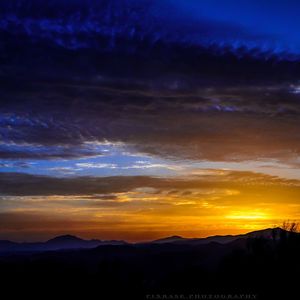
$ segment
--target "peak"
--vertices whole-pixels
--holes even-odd
[[[184,238],[180,236],[175,235],[173,236],[167,237],[159,239],[153,241],[153,243],[157,243],[170,242],[180,240],[184,240]]]
[[[184,239],[184,238],[180,236],[175,235],[173,236],[168,237],[168,238],[173,239]]]
[[[274,227],[276,228],[271,228],[268,230],[279,231],[286,231],[286,230],[280,227]]]
[[[250,232],[244,235],[245,237],[249,237],[253,238],[257,237],[268,238],[276,238],[276,236],[278,237],[282,232],[286,232],[286,230],[279,227],[275,227],[273,228],[268,228],[260,230]]]
[[[175,235],[174,235],[172,236],[171,236],[159,239],[159,240],[163,240],[176,239],[185,239],[183,237]]]
[[[71,235],[63,235],[55,237],[52,239],[48,240],[48,242],[59,241],[81,241],[81,239],[75,236]]]
[[[273,228],[268,228],[255,231],[249,232],[249,234],[254,233],[267,233],[275,231],[277,232],[280,231],[285,231],[285,230],[279,227],[275,227]]]

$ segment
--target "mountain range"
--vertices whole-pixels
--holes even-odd
[[[67,249],[84,249],[95,248],[102,245],[123,245],[127,243],[123,241],[113,240],[105,241],[94,239],[90,240],[86,240],[70,235],[61,235],[63,236],[58,236],[45,242],[41,242],[31,243],[29,242],[19,243],[6,240],[0,240],[0,252],[24,252],[28,251],[32,252],[37,251],[53,251]]]
[[[211,236],[204,238],[184,238],[180,236],[173,236],[160,239],[152,241],[151,243],[160,244],[172,243],[179,244],[187,244],[196,245],[207,244],[213,242],[221,244],[226,244],[234,241],[239,239],[254,238],[261,238],[274,239],[272,238],[278,239],[281,233],[286,231],[278,227],[275,228],[271,228],[250,232],[245,234],[235,235],[219,235]]]
[[[33,243],[27,242],[19,243],[6,240],[0,240],[0,252],[17,252],[54,251],[68,249],[89,249],[107,245],[117,245],[117,246],[129,244],[125,241],[119,240],[99,240],[95,239],[89,240],[82,239],[78,237],[70,235],[61,235],[63,236],[58,236],[45,242],[37,242]],[[278,239],[281,233],[286,231],[278,227],[276,228],[270,228],[238,235],[225,235],[223,236],[219,235],[202,238],[184,238],[180,236],[172,236],[148,242],[138,243],[136,244],[165,244],[188,245],[203,245],[211,243],[225,244],[230,243],[239,239],[256,238]]]
[[[140,243],[128,243],[120,241],[85,240],[69,235],[59,236],[45,242],[35,243],[16,243],[9,241],[0,241],[0,278],[2,293],[3,289],[22,297],[27,290],[32,298],[32,293],[37,293],[36,298],[40,299],[41,291],[49,293],[54,299],[58,295],[65,295],[67,299],[80,295],[84,299],[98,295],[106,299],[148,299],[144,297],[149,294],[150,299],[160,299],[156,295],[225,295],[226,299],[299,299],[298,276],[294,276],[292,272],[300,269],[300,233],[294,233],[278,228],[250,232],[239,235],[213,236],[205,238],[185,238],[178,236],[172,236],[152,241]]]

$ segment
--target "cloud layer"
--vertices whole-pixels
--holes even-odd
[[[300,150],[299,139],[299,117],[300,110],[297,86],[245,87],[226,88],[170,89],[156,89],[143,85],[136,86],[128,85],[124,88],[115,86],[103,85],[98,86],[83,84],[66,85],[56,83],[46,84],[40,83],[26,83],[26,93],[19,89],[6,87],[3,97],[2,110],[0,115],[2,144],[0,146],[0,155],[2,159],[32,158],[41,159],[88,157],[103,154],[91,144],[107,141],[126,144],[130,148],[153,155],[183,159],[221,161],[232,161],[255,160],[267,158],[274,159],[287,164],[297,164]]]
[[[275,189],[276,187],[292,187],[299,188],[299,180],[292,180],[282,179],[278,177],[262,174],[242,171],[206,170],[202,170],[203,174],[194,175],[185,179],[180,177],[168,178],[164,178],[144,176],[125,176],[103,177],[94,177],[88,176],[82,177],[60,178],[45,176],[23,174],[21,173],[0,173],[1,194],[15,196],[32,196],[37,195],[41,196],[54,195],[82,195],[105,194],[118,193],[127,192],[134,189],[142,188],[167,189],[178,190],[186,189],[225,188],[229,186],[233,188],[237,188],[247,186],[271,186]]]

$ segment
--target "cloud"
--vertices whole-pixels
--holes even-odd
[[[240,41],[240,46],[259,47],[264,42],[264,48],[274,46],[275,42],[274,36],[251,31],[237,23],[221,21],[203,16],[199,17],[193,13],[183,13],[182,4],[172,1],[127,0],[122,2],[114,0],[110,1],[94,1],[88,3],[74,1],[65,5],[64,1],[58,2],[54,1],[46,4],[41,1],[31,1],[13,0],[11,5],[1,4],[1,17],[0,28],[5,31],[45,42],[64,48],[74,50],[90,48],[103,48],[107,51],[116,49],[123,40],[131,41],[130,45],[124,43],[122,48],[128,51],[134,49],[135,43],[147,41],[153,48],[162,41],[199,45],[222,44],[236,45]],[[126,15],[126,22],[123,21]]]
[[[91,168],[100,169],[105,168],[109,169],[113,169],[117,168],[117,166],[116,164],[108,163],[76,163],[76,165],[77,167],[85,169],[85,168],[89,169]]]
[[[182,170],[182,167],[174,164],[161,164],[146,162],[148,163],[137,163],[129,166],[123,167],[120,168],[124,170],[135,169],[166,169],[178,171]]]
[[[114,192],[124,192],[137,187],[146,185],[152,181],[160,181],[157,179],[150,179],[146,177],[121,177],[82,177],[62,178],[14,173],[0,173],[0,177],[1,193],[4,195],[17,195],[21,196],[30,195],[70,195],[103,194]]]
[[[248,186],[271,186],[276,189],[276,186],[285,187],[299,187],[299,180],[292,180],[282,179],[278,177],[259,173],[235,171],[223,171],[220,173],[208,173],[204,175],[196,175],[192,176],[164,178],[145,176],[128,176],[96,177],[86,176],[80,177],[60,178],[19,173],[0,173],[0,189],[2,195],[28,196],[41,195],[89,195],[106,194],[128,192],[135,189],[142,188],[160,189],[165,190],[210,189],[219,188],[223,189],[229,186],[233,189]]]
[[[99,148],[93,148],[91,142],[100,143],[107,141],[121,144],[151,155],[181,159],[223,161],[238,161],[268,158],[296,165],[300,150],[298,134],[300,108],[298,91],[299,59],[279,52],[274,48],[263,50],[258,46],[274,39],[259,32],[254,33],[236,24],[183,14],[180,6],[154,1],[112,1],[92,2],[89,7],[76,1],[66,9],[64,3],[18,0],[9,5],[1,2],[0,34],[3,42],[0,53],[3,63],[0,82],[1,100],[0,129],[0,159],[65,159],[89,157],[103,154]],[[172,10],[172,14],[164,14],[165,4]],[[80,10],[80,18],[75,14]],[[126,22],[122,21],[126,14]],[[115,11],[117,16],[112,18]]]
[[[219,20],[213,16],[205,16],[200,11],[196,17],[194,13],[184,14],[181,5],[175,1],[150,1],[146,0],[110,1],[75,2],[67,4],[55,1],[46,4],[41,1],[30,1],[14,0],[12,4],[1,3],[0,33],[2,42],[0,53],[3,63],[3,86],[20,85],[19,80],[23,78],[29,81],[47,79],[52,82],[56,80],[62,83],[69,79],[98,82],[94,79],[117,78],[124,78],[128,81],[133,80],[147,80],[175,87],[186,82],[198,85],[250,83],[255,83],[291,81],[299,78],[299,55],[291,53],[289,47],[285,47],[280,38],[280,30],[277,34],[265,34],[261,28],[250,30],[239,23]],[[31,92],[27,89],[24,94]],[[13,77],[15,82],[10,82]]]
[[[2,143],[0,147],[0,158],[5,159],[24,159],[28,158],[43,159],[88,157],[104,154],[99,144],[110,142],[126,147],[127,152],[132,151],[176,159],[227,161],[257,160],[266,158],[274,159],[287,164],[297,164],[297,158],[300,153],[300,147],[298,135],[300,107],[299,102],[299,95],[292,92],[293,87],[288,86],[248,87],[238,86],[234,87],[194,88],[186,90],[154,89],[146,85],[108,88],[104,85],[96,87],[87,85],[63,86],[59,92],[58,83],[50,85],[42,91],[42,85],[28,84],[33,90],[26,97],[19,100],[20,90],[9,90],[6,94],[12,100],[2,103],[3,112],[0,117]],[[44,97],[49,97],[57,99],[50,102]],[[37,113],[29,112],[29,107]],[[74,95],[80,95],[76,101]],[[67,108],[69,114],[64,113]]]
[[[25,162],[21,161],[16,161],[16,162],[0,163],[0,167],[3,168],[13,168],[18,167],[16,168],[26,169],[30,168],[34,163]]]

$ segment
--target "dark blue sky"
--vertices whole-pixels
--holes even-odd
[[[238,35],[237,32],[231,31],[233,39],[236,34],[236,41],[248,43],[255,42],[262,47],[269,46],[277,47],[278,51],[287,49],[294,52],[299,52],[300,48],[300,18],[299,20],[300,5],[299,1],[276,1],[243,0],[245,1],[231,0],[226,1],[222,0],[199,1],[195,0],[186,1],[182,0],[166,0],[164,10],[161,10],[161,16],[168,15],[168,6],[174,6],[178,11],[178,15],[174,14],[173,17],[177,17],[188,23],[193,19],[198,21],[205,20],[213,22],[221,22],[234,25],[242,31],[244,30],[245,34]],[[247,34],[252,36],[252,38],[247,37]],[[263,35],[266,39],[260,39]],[[223,33],[230,34],[228,31]]]
[[[298,16],[300,9],[299,1],[261,1],[213,0],[207,1],[185,0],[140,0],[80,1],[76,0],[68,1],[44,1],[38,0],[32,1],[15,0],[0,4],[2,8],[0,28],[10,31],[22,31],[36,39],[40,38],[52,40],[58,45],[73,49],[99,46],[95,40],[95,36],[102,34],[115,38],[122,36],[128,38],[144,39],[150,38],[152,43],[158,40],[167,41],[176,41],[182,43],[193,43],[204,45],[215,43],[219,45],[231,45],[235,47],[244,46],[250,48],[257,47],[265,51],[272,51],[276,53],[283,51],[299,53],[300,49],[300,40],[299,36],[300,24]],[[116,47],[115,42],[111,42],[109,47]]]

